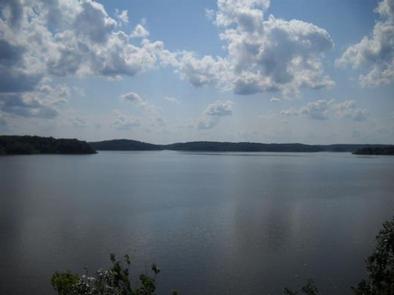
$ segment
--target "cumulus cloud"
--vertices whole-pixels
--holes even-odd
[[[205,115],[212,116],[220,116],[218,117],[232,115],[232,110],[233,102],[229,100],[225,101],[217,101],[209,105],[204,112]]]
[[[110,35],[116,26],[116,21],[110,17],[108,15],[103,5],[97,2],[87,1],[83,2],[79,5],[80,10],[75,15],[73,21],[73,32],[82,39],[85,38],[94,43],[103,43],[107,41]]]
[[[30,0],[4,1],[0,2],[0,105],[1,112],[26,117],[55,118],[59,111],[58,105],[67,101],[68,90],[45,82],[51,78],[74,76],[100,76],[114,78],[125,76],[132,76],[159,66],[171,66],[184,78],[197,87],[210,84],[242,94],[250,94],[266,91],[297,92],[301,87],[316,88],[329,86],[333,83],[324,73],[322,67],[322,55],[334,45],[327,31],[312,24],[296,20],[288,21],[265,15],[270,3],[266,0],[218,0],[218,9],[210,13],[216,26],[220,29],[220,37],[226,50],[226,55],[222,57],[208,55],[200,57],[195,53],[187,51],[172,52],[166,49],[163,42],[148,40],[149,32],[144,26],[144,21],[137,25],[130,34],[120,30],[122,23],[128,23],[128,12],[116,10],[114,19],[109,15],[103,5],[93,0],[61,0],[55,1]],[[155,122],[161,119],[159,110],[135,93],[126,93],[122,97],[139,105]],[[211,128],[217,125],[221,117],[231,115],[231,107],[228,102],[224,102],[228,109],[223,115],[210,113],[207,109],[201,119],[200,128]],[[119,127],[124,122],[136,125],[123,117],[116,122]]]
[[[139,105],[144,105],[146,103],[145,99],[144,99],[138,94],[134,92],[127,92],[129,93],[122,94],[120,97],[125,100],[130,102],[135,103]]]
[[[367,110],[365,109],[358,108],[354,100],[347,100],[342,102],[334,104],[333,107],[336,115],[341,118],[349,118],[355,121],[363,121],[367,120],[368,114]]]
[[[98,75],[108,77],[132,76],[138,73],[155,67],[160,61],[159,55],[166,54],[163,43],[159,41],[153,42],[145,39],[139,44],[134,43],[128,34],[118,29],[118,22],[109,16],[103,5],[95,1],[87,0],[82,1],[76,0],[41,1],[37,0],[21,0],[17,1],[1,1],[0,6],[0,29],[2,33],[0,37],[0,73],[2,78],[0,82],[0,92],[4,93],[34,91],[44,77],[61,77],[73,75],[81,76],[86,75]],[[117,17],[122,23],[127,21],[127,11],[117,12]],[[142,26],[138,31],[141,37],[149,35]]]
[[[10,114],[25,117],[33,117],[50,119],[56,117],[58,114],[57,110],[50,105],[43,102],[28,94],[13,93],[11,94],[0,94],[0,111]]]
[[[270,102],[280,102],[282,99],[278,97],[271,97]]]
[[[229,66],[228,62],[224,59],[219,57],[215,58],[211,56],[207,55],[201,58],[197,57],[194,53],[190,52],[183,52],[177,55],[177,59],[171,62],[172,65],[176,67],[178,72],[181,74],[181,77],[187,80],[193,85],[198,87],[209,84],[217,85],[220,84],[224,86],[228,84],[230,79],[229,74],[230,76]],[[227,77],[228,79],[224,78]]]
[[[144,116],[144,123],[147,123],[152,126],[161,127],[165,125],[165,120],[162,118],[160,109],[158,108],[153,104],[149,102],[144,98],[140,95],[134,92],[127,92],[129,93],[122,94],[120,97],[124,100],[132,103],[139,108],[142,112]],[[138,122],[138,126],[140,124],[139,120]]]
[[[2,109],[11,113],[53,118],[57,112],[54,102],[49,102],[42,98],[46,90],[40,86],[49,77],[85,76],[89,75],[116,78],[135,75],[159,66],[171,66],[184,78],[197,87],[210,84],[241,94],[250,94],[266,91],[297,92],[301,87],[314,88],[326,87],[333,83],[324,73],[322,67],[322,55],[334,45],[327,31],[312,24],[296,20],[288,21],[265,15],[270,3],[266,0],[218,0],[217,10],[210,13],[216,26],[220,29],[220,36],[227,53],[224,57],[206,55],[201,57],[195,53],[187,51],[172,52],[166,49],[163,42],[148,40],[149,32],[144,26],[144,21],[137,25],[130,34],[120,30],[122,23],[128,23],[128,12],[116,10],[114,19],[109,15],[103,5],[93,0],[60,0],[56,1],[28,0],[0,1],[0,74],[2,78],[0,82],[0,93],[2,97]],[[158,114],[157,108],[139,99],[139,103],[148,112]],[[10,108],[11,98],[24,109],[32,111],[15,111],[15,107]],[[38,110],[42,104],[42,112]],[[214,116],[204,115],[209,118]]]
[[[67,103],[70,92],[69,88],[61,84],[55,84],[49,79],[45,78],[35,86],[34,90],[28,91],[4,92],[0,92],[0,111],[4,113],[27,118],[36,118],[51,119],[57,117],[59,112],[58,109],[63,105]]]
[[[20,92],[33,90],[35,86],[41,79],[43,75],[38,69],[27,67],[25,58],[25,54],[27,50],[24,46],[16,44],[14,41],[11,42],[0,37],[0,73],[1,77],[0,82],[0,92]],[[4,27],[4,23],[0,22],[0,31],[2,31],[2,27]]]
[[[126,10],[119,11],[117,8],[115,11],[115,15],[118,20],[124,23],[128,23],[129,21],[128,15],[128,11]]]
[[[328,115],[330,104],[334,103],[330,100],[316,100],[318,101],[309,103],[304,107],[300,109],[301,114],[305,115],[312,119],[319,120],[324,120],[328,119]]]
[[[360,42],[351,46],[344,52],[342,56],[337,62],[340,65],[350,65],[356,68],[362,69],[365,72],[358,77],[362,86],[377,86],[392,83],[394,79],[394,0],[383,0],[378,5],[375,11],[380,17],[374,26],[372,33],[368,36],[364,36]]]
[[[0,111],[14,115],[26,117],[53,118],[58,115],[60,105],[66,102],[69,94],[69,89],[46,81],[69,76],[100,76],[112,78],[118,78],[124,76],[133,76],[141,72],[154,68],[162,63],[169,64],[174,58],[174,54],[165,49],[162,41],[148,41],[149,32],[141,25],[137,25],[133,33],[129,34],[119,29],[123,23],[128,23],[128,14],[127,10],[115,11],[115,19],[110,17],[103,5],[98,2],[90,0],[60,0],[56,1],[28,0],[0,1]],[[154,112],[154,108],[140,100],[140,104],[147,110]],[[144,38],[136,43],[133,37]]]
[[[148,37],[150,33],[149,32],[142,24],[137,24],[131,34],[131,37],[136,38],[144,38]]]
[[[227,54],[224,58],[208,56],[200,58],[191,52],[183,53],[178,60],[178,71],[195,86],[200,86],[212,83],[231,89],[238,94],[251,94],[268,91],[280,91],[286,93],[298,92],[300,88],[315,88],[329,87],[334,83],[323,71],[322,62],[323,54],[335,45],[327,31],[313,24],[297,20],[285,20],[276,18],[271,15],[266,18],[265,13],[269,6],[270,2],[265,0],[218,0],[217,4],[218,8],[216,12],[208,11],[209,15],[221,31],[220,37],[224,44]]]
[[[200,118],[198,119],[197,124],[197,128],[200,129],[210,129],[218,125],[222,117],[229,116],[233,115],[232,114],[232,110],[233,102],[229,100],[225,101],[218,100],[209,105],[208,106],[204,111]]]
[[[318,120],[326,120],[333,116],[340,118],[345,118],[360,122],[367,120],[368,114],[367,110],[365,109],[358,108],[354,100],[347,100],[338,102],[334,99],[321,99],[316,101],[308,103],[307,105],[300,108],[293,108],[281,111],[280,114],[284,116],[305,116],[311,119]]]

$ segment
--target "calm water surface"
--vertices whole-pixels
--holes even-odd
[[[356,283],[364,274],[364,259],[374,247],[374,238],[382,222],[394,215],[394,157],[357,156],[344,153],[283,154],[271,153],[192,153],[159,151],[155,152],[101,152],[97,155],[81,156],[45,155],[0,157],[0,294],[53,294],[49,282],[50,274],[58,269],[82,272],[85,266],[92,270],[107,265],[109,253],[130,254],[135,257],[135,271],[148,270],[153,261],[163,269],[158,278],[159,294],[169,294],[174,287],[182,294],[281,294],[284,286],[295,287],[312,277],[324,294],[350,294],[349,286]]]

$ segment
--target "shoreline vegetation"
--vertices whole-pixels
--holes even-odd
[[[350,152],[357,155],[394,155],[394,145],[372,144],[342,144],[320,145],[313,145],[297,143],[266,143],[244,142],[226,142],[204,141],[185,142],[161,145],[126,139],[120,139],[90,142],[83,141],[76,139],[56,139],[52,137],[26,136],[0,136],[0,155],[33,154],[93,154],[97,151],[154,151],[167,150],[180,151],[203,152]]]
[[[160,271],[157,265],[153,264],[151,268],[152,274],[143,273],[138,276],[130,274],[131,257],[127,255],[124,256],[124,261],[117,259],[113,253],[110,257],[112,266],[106,269],[100,269],[93,273],[89,273],[86,268],[85,274],[72,273],[68,271],[64,272],[55,272],[51,278],[51,284],[58,295],[87,295],[91,294],[104,295],[116,294],[135,295],[152,295],[156,294],[156,277]],[[366,260],[366,271],[367,277],[363,279],[355,286],[349,286],[349,291],[351,290],[353,295],[390,295],[394,294],[394,217],[384,223],[376,238],[376,245],[374,251]],[[311,279],[304,286],[297,290],[292,290],[284,287],[283,295],[317,295],[322,294]],[[174,289],[171,294],[176,295],[180,293]]]
[[[384,147],[367,147],[361,148],[352,153],[354,154],[359,155],[394,155],[394,146],[388,146]]]
[[[0,155],[11,155],[34,154],[95,154],[96,152],[86,141],[82,141],[75,139],[56,139],[52,137],[24,136],[0,136]]]
[[[266,143],[244,142],[226,142],[204,141],[185,142],[162,145],[147,143],[139,141],[124,139],[118,139],[114,140],[109,140],[93,142],[88,142],[95,150],[120,151],[144,151],[165,150],[207,152],[351,152],[357,154],[361,149],[361,153],[365,149],[375,151],[379,151],[394,150],[394,145],[372,144],[342,144],[320,145],[312,145],[297,143]],[[378,154],[385,154],[383,153],[375,153]]]

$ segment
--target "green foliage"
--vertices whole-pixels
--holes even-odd
[[[360,282],[357,287],[352,288],[355,295],[394,295],[394,218],[390,221],[388,221],[383,224],[383,229],[381,230],[376,238],[377,242],[376,248],[373,254],[369,256],[366,262],[367,266],[368,278]]]
[[[139,277],[138,286],[133,286],[130,274],[129,275],[130,257],[126,254],[123,262],[116,259],[115,255],[111,254],[110,258],[112,265],[108,270],[98,270],[93,277],[87,273],[82,276],[68,272],[60,273],[56,272],[51,279],[52,285],[59,295],[150,295],[155,294],[156,287],[155,280],[156,275],[161,271],[154,263],[151,268],[153,276],[142,274]],[[367,260],[367,266],[368,278],[361,281],[357,287],[352,287],[352,290],[355,295],[394,295],[394,216],[393,219],[383,224],[383,228],[376,237],[377,244],[374,253]],[[306,285],[295,291],[285,288],[284,295],[320,295],[319,291],[311,279]],[[172,292],[173,295],[179,294],[176,290]]]
[[[57,273],[54,273],[51,279],[51,283],[58,292],[59,295],[62,295],[71,294],[72,288],[72,286],[78,283],[79,281],[79,276],[70,272],[61,273],[55,272]]]
[[[303,294],[308,295],[316,295],[320,294],[317,288],[312,280],[309,280],[306,285],[305,285],[298,290],[294,291],[287,288],[284,289],[284,295],[299,295]]]
[[[142,274],[139,277],[139,282],[136,282],[137,286],[133,286],[129,269],[131,262],[129,255],[125,255],[123,261],[116,259],[115,255],[111,254],[110,258],[112,266],[107,270],[98,270],[94,275],[90,275],[86,272],[84,275],[73,274],[69,272],[60,273],[56,272],[51,279],[51,283],[53,287],[59,295],[150,295],[155,294],[156,287],[155,280],[156,275],[161,271],[154,263],[151,268],[153,276]]]
[[[355,295],[394,295],[394,216],[391,221],[388,221],[383,224],[383,228],[376,237],[377,246],[373,254],[366,259],[367,266],[368,278],[361,281],[357,287],[351,287],[352,290]],[[299,290],[295,291],[285,288],[283,293],[286,295],[298,295],[302,294],[313,295],[318,295],[319,291],[314,285],[312,281],[308,281],[308,283]]]

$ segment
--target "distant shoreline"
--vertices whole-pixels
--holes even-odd
[[[394,156],[394,146],[387,146],[383,147],[364,147],[359,149],[354,152],[353,153],[353,154],[360,155],[389,155]]]
[[[162,150],[185,151],[212,152],[351,152],[355,152],[363,148],[381,148],[394,147],[394,145],[372,144],[342,144],[320,145],[312,145],[296,143],[266,143],[244,142],[226,142],[204,141],[200,141],[177,143],[161,145],[126,139],[116,139],[112,140],[109,140],[93,142],[88,142],[95,150],[110,151],[147,151]]]
[[[360,155],[394,155],[394,145],[374,144],[342,144],[320,145],[313,145],[297,143],[267,143],[245,142],[227,142],[201,141],[185,142],[161,145],[126,139],[119,139],[91,142],[82,141],[77,139],[58,139],[51,137],[27,136],[0,136],[0,155],[37,154],[93,154],[97,151],[158,151],[163,150],[205,152],[305,152],[309,153],[318,152],[349,152]]]

